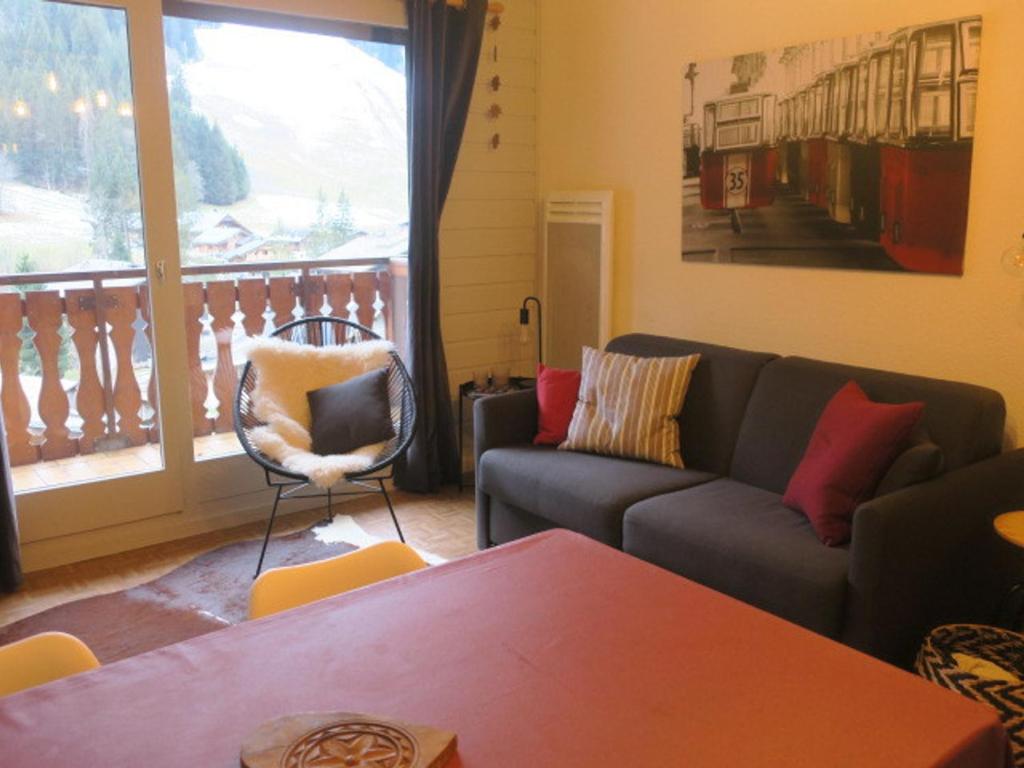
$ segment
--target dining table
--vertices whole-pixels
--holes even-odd
[[[0,767],[226,768],[239,766],[241,745],[261,724],[286,715],[323,712],[361,713],[455,732],[458,746],[450,768],[770,766],[829,768],[1004,768],[1010,763],[1007,737],[994,710],[768,613],[575,533],[551,530],[440,565],[168,646],[0,699]]]

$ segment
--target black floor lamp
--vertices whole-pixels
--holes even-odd
[[[538,363],[543,362],[542,349],[543,340],[542,331],[542,307],[540,299],[535,296],[528,296],[523,300],[521,309],[519,311],[519,322],[521,326],[521,338],[525,342],[527,338],[528,328],[530,320],[530,311],[527,304],[532,301],[536,303],[537,313],[537,327]]]

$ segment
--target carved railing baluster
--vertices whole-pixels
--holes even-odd
[[[358,306],[356,313],[358,322],[365,327],[372,328],[375,312],[373,304],[376,297],[377,280],[375,272],[358,272],[353,275],[355,301]]]
[[[157,356],[152,331],[151,309],[149,289],[147,284],[142,284],[139,288],[139,309],[145,324],[144,333],[149,344],[151,356],[149,381],[147,387],[147,399],[149,406],[153,409],[152,424],[147,428],[148,440],[152,443],[160,443],[160,426],[157,379],[156,360]]]
[[[247,279],[239,279],[237,288],[239,308],[243,315],[242,324],[246,334],[250,336],[259,336],[263,334],[266,322],[264,315],[266,311],[267,295],[266,281],[261,278],[251,278]]]
[[[208,282],[206,286],[207,304],[212,319],[211,324],[216,343],[217,353],[217,361],[213,379],[214,394],[218,401],[218,410],[214,425],[214,432],[225,432],[233,430],[233,400],[237,383],[237,374],[232,355],[232,340],[234,329],[235,297],[234,280]]]
[[[395,337],[394,330],[394,319],[392,301],[392,282],[390,272],[383,270],[376,272],[377,282],[377,289],[382,306],[381,310],[384,322],[385,330],[385,335],[388,340],[394,341]]]
[[[96,440],[105,435],[105,399],[104,386],[96,363],[99,341],[95,308],[95,295],[92,289],[67,290],[65,297],[66,310],[69,324],[73,330],[72,340],[79,360],[79,381],[76,399],[76,409],[82,420],[82,435],[79,440],[79,453],[88,454],[96,451]]]
[[[116,371],[113,388],[114,405],[118,415],[117,434],[134,445],[142,445],[148,442],[148,434],[141,424],[140,410],[142,403],[141,389],[135,373],[133,358],[136,313],[138,306],[138,292],[135,286],[103,288],[107,321],[110,328],[110,337],[116,360]]]
[[[203,330],[201,320],[205,310],[205,297],[202,283],[187,283],[183,285],[184,301],[184,322],[193,429],[194,436],[209,435],[212,431],[211,421],[207,418],[205,402],[208,390],[207,379],[202,367],[200,347],[200,338]]]
[[[305,317],[321,315],[321,309],[324,303],[325,291],[325,279],[323,275],[317,274],[310,274],[306,271],[301,275],[300,290]]]
[[[352,278],[351,273],[343,273],[331,272],[326,277],[326,284],[327,298],[334,316],[344,319],[349,319],[349,311],[348,306],[352,298]]]
[[[293,277],[273,277],[268,280],[269,301],[271,309],[274,314],[273,321],[275,328],[283,325],[295,319],[293,312],[295,305],[295,281]]]
[[[20,363],[22,340],[19,335],[23,326],[23,302],[21,296],[15,293],[0,294],[0,376],[2,383],[0,398],[7,435],[7,441],[11,465],[31,464],[39,460],[38,449],[29,442],[28,426],[31,416],[30,404],[22,386],[20,374]]]
[[[39,415],[45,426],[44,441],[40,447],[42,459],[46,461],[70,457],[76,454],[75,441],[70,438],[67,423],[70,412],[70,406],[67,394],[63,386],[59,364],[61,341],[60,330],[63,318],[63,304],[58,291],[30,291],[25,296],[27,320],[35,335],[33,341],[38,354],[41,371],[41,385],[38,402]]]

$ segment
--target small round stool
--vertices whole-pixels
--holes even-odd
[[[1015,767],[1024,768],[1024,683],[1016,683],[981,676],[962,670],[953,653],[968,655],[994,664],[1024,680],[1024,635],[1011,631],[985,625],[956,624],[938,627],[930,632],[919,651],[914,667],[919,675],[944,687],[991,706],[996,710],[1009,736]]]

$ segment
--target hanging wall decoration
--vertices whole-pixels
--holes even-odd
[[[487,29],[495,36],[490,53],[490,63],[496,69],[499,62],[499,51],[496,36],[502,25],[502,15],[505,7],[500,3],[489,3],[488,8],[490,18],[487,24]],[[495,74],[487,81],[487,87],[495,99],[502,86],[502,81],[499,74]],[[502,115],[502,109],[496,100],[487,111],[487,115],[490,120],[495,121]],[[500,133],[496,128],[488,142],[489,147],[493,150],[498,150],[501,143],[501,137]]]
[[[880,270],[957,275],[963,272],[982,20],[975,16],[823,41],[688,65],[684,73],[682,259],[688,261]]]

